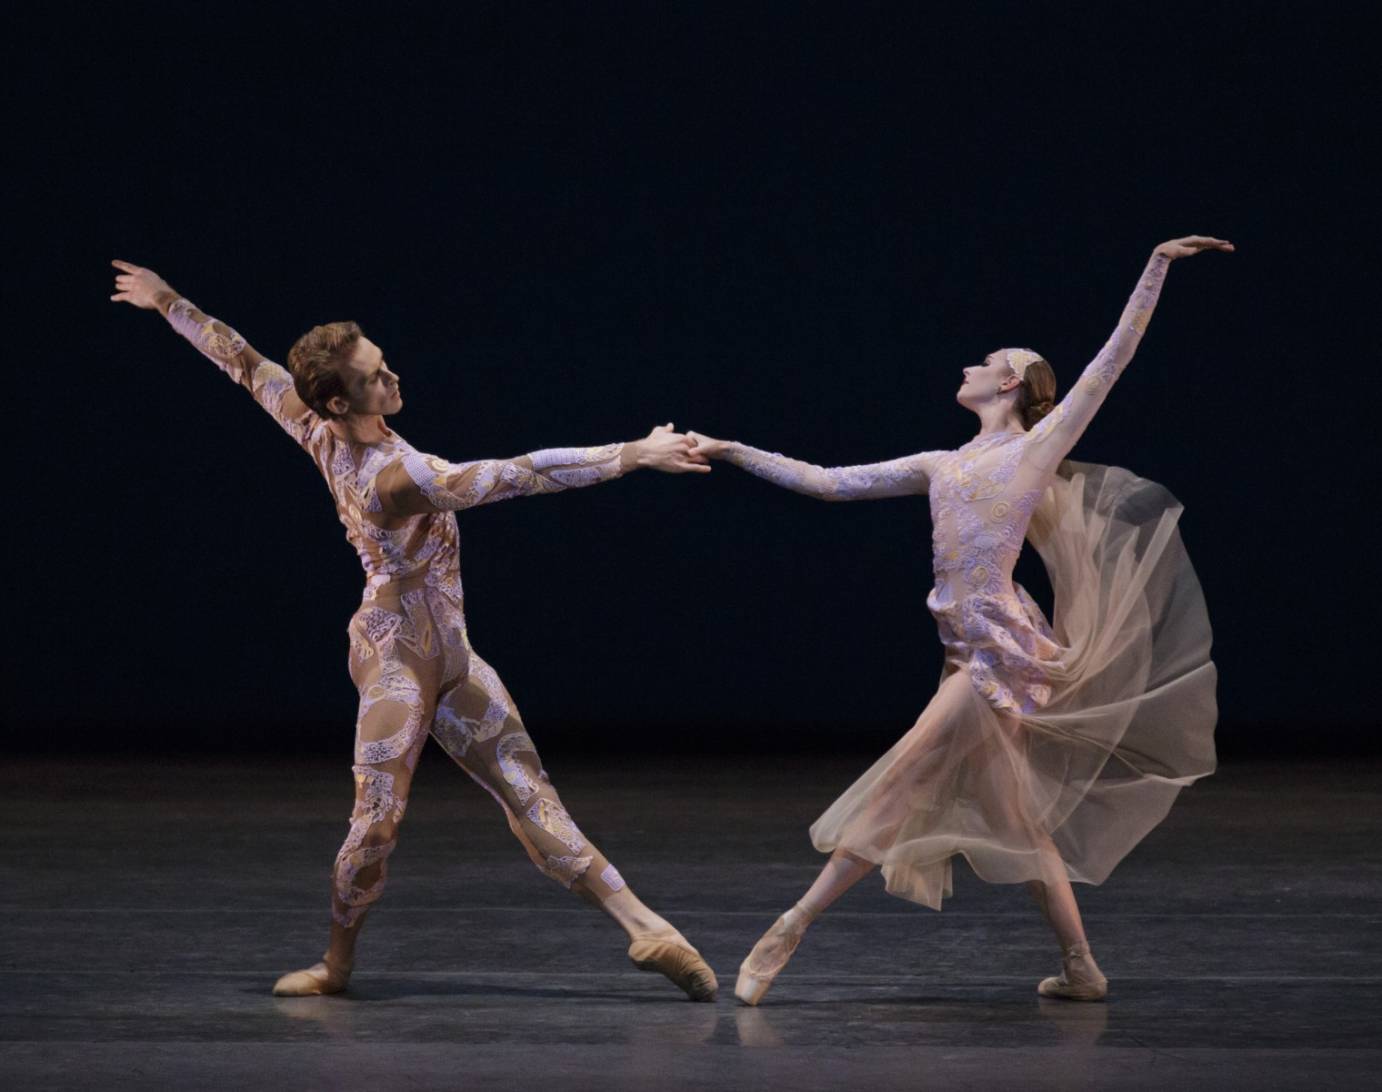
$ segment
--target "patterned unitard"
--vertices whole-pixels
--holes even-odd
[[[1040,858],[1055,839],[1072,878],[1096,882],[1161,818],[1180,785],[1212,769],[1213,665],[1208,661],[1209,628],[1196,582],[1173,529],[1180,509],[1160,488],[1116,468],[1061,464],[1134,354],[1160,294],[1169,259],[1156,254],[1144,270],[1113,334],[1058,406],[1028,431],[985,434],[952,451],[931,451],[872,465],[824,468],[740,444],[732,444],[726,458],[765,480],[817,498],[841,501],[930,494],[934,583],[926,603],[938,623],[946,664],[940,688],[914,728],[830,807],[811,828],[813,843],[824,852],[842,848],[882,866],[890,891],[937,908],[950,887],[950,858],[961,853],[987,879],[1013,882],[1042,878]],[[1037,542],[1056,591],[1055,629],[1011,573],[1027,536]]]
[[[171,326],[250,394],[312,458],[328,484],[347,535],[367,574],[363,598],[349,625],[349,672],[360,694],[353,766],[357,794],[348,833],[335,862],[332,907],[335,921],[350,929],[381,895],[419,754],[429,732],[459,766],[494,797],[533,863],[547,875],[592,901],[600,902],[625,886],[618,872],[573,822],[546,774],[510,696],[493,668],[471,649],[463,609],[456,510],[510,498],[547,493],[613,480],[626,470],[625,445],[543,450],[517,458],[451,463],[417,451],[394,432],[378,443],[364,444],[343,440],[296,395],[290,373],[254,350],[238,333],[180,297],[160,302]]]

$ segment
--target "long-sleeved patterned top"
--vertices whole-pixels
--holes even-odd
[[[459,591],[459,536],[454,511],[509,498],[560,491],[618,478],[626,469],[625,444],[542,450],[516,458],[454,463],[420,452],[391,430],[380,443],[360,444],[341,438],[296,394],[290,373],[260,354],[229,326],[203,313],[185,298],[171,295],[159,303],[172,327],[250,394],[313,459],[331,490],[341,522],[366,571],[366,597],[385,584],[415,580]]]
[[[1111,337],[1055,409],[1028,431],[981,435],[953,451],[930,451],[872,465],[826,468],[734,443],[727,458],[751,473],[789,489],[826,500],[857,500],[929,493],[933,530],[934,585],[927,605],[936,617],[949,662],[968,667],[976,689],[998,709],[1029,713],[1050,698],[1042,663],[1058,658],[1062,652],[1034,601],[1010,579],[1033,512],[1059,464],[1080,437],[1135,352],[1157,302],[1170,259],[1155,253],[1148,263]]]

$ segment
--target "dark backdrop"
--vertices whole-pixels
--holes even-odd
[[[1192,231],[1232,238],[1240,251],[1176,264],[1143,348],[1076,452],[1164,481],[1187,505],[1182,527],[1213,612],[1225,752],[1356,750],[1374,745],[1376,366],[1370,95],[1351,5],[914,4],[469,4],[440,8],[375,4],[367,14],[171,5],[10,15],[10,229],[4,322],[11,451],[10,746],[81,750],[276,748],[341,751],[354,719],[344,631],[362,580],[315,469],[256,408],[153,315],[107,303],[112,256],[147,264],[277,359],[309,324],[355,317],[401,371],[407,406],[393,424],[417,446],[456,459],[634,438],[664,420],[833,465],[963,443],[976,424],[952,399],[963,366],[1006,343],[1037,346],[1068,383],[1107,337],[1153,244]],[[544,748],[885,748],[930,697],[941,660],[929,614],[929,524],[924,500],[824,506],[722,466],[706,479],[654,475],[460,514],[473,643],[500,670]]]

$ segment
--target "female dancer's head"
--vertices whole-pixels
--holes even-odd
[[[982,363],[964,369],[964,379],[956,397],[960,404],[977,413],[992,407],[1005,407],[1009,416],[1016,419],[1024,429],[1029,429],[1054,408],[1056,381],[1051,365],[1038,354],[1027,349],[1012,348],[998,350],[987,355]]]
[[[385,363],[382,350],[368,339],[355,322],[336,322],[315,327],[299,338],[288,354],[288,364],[298,396],[317,413],[328,418],[380,416],[396,413],[403,407],[398,377]]]

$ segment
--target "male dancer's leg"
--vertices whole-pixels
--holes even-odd
[[[697,952],[673,926],[641,902],[598,848],[585,837],[567,812],[541,763],[511,697],[492,668],[472,651],[467,678],[440,696],[432,732],[457,764],[492,795],[503,810],[510,827],[537,868],[611,916],[632,940],[629,955],[641,969],[662,972],[696,1000],[713,1000],[717,986],[714,974]]]
[[[349,831],[334,863],[332,891],[332,922],[329,944],[321,964],[283,976],[275,986],[274,993],[284,997],[338,992],[345,988],[354,960],[355,947],[367,910],[383,894],[387,873],[387,858],[394,849],[407,802],[413,771],[433,714],[436,683],[427,677],[438,669],[424,658],[416,661],[391,648],[382,656],[369,646],[359,644],[352,650],[351,671],[361,689],[353,772],[356,790]]]

